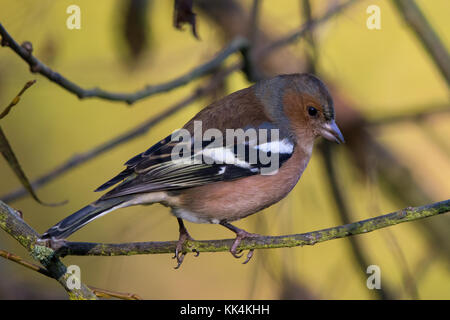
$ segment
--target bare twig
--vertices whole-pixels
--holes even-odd
[[[258,34],[259,18],[261,6],[261,0],[253,0],[250,19],[249,20],[248,35],[249,43],[250,43],[248,47],[241,50],[243,56],[244,64],[243,71],[246,75],[248,80],[252,82],[258,81],[262,76],[259,71],[256,67],[255,60],[255,47],[257,42]]]
[[[335,227],[307,233],[281,236],[262,236],[253,238],[244,239],[239,247],[240,250],[279,248],[313,245],[317,243],[369,232],[390,226],[405,222],[413,221],[424,218],[446,213],[450,211],[450,199],[443,201],[420,207],[411,207],[388,214],[356,222]],[[65,255],[77,255],[112,256],[146,254],[162,254],[173,253],[178,241],[167,241],[165,242],[143,242],[112,244],[77,242],[65,242],[59,250],[58,254]],[[207,240],[203,241],[191,240],[187,241],[184,247],[185,252],[193,251],[202,252],[215,252],[228,251],[235,239],[225,239],[223,240]]]
[[[319,51],[317,49],[316,43],[313,32],[314,31],[310,30],[305,34],[305,38],[311,50],[306,52],[307,66],[307,72],[315,74],[316,73],[318,56]],[[310,25],[313,21],[311,4],[309,0],[302,0],[301,3],[302,11],[302,15],[307,25]]]
[[[278,49],[283,47],[294,42],[307,34],[313,29],[322,23],[327,21],[331,18],[342,12],[356,2],[358,0],[349,0],[344,3],[336,6],[328,11],[321,17],[310,21],[306,23],[297,31],[288,34],[277,40],[276,40],[269,44],[260,51],[258,55],[258,59],[272,53]]]
[[[104,90],[99,88],[85,89],[56,72],[32,55],[32,50],[24,45],[20,46],[8,33],[1,23],[0,26],[0,34],[2,38],[1,44],[10,48],[22,58],[30,67],[31,72],[35,73],[39,73],[77,96],[81,99],[94,97],[112,101],[125,102],[129,104],[156,94],[169,91],[184,85],[195,79],[208,74],[220,66],[225,59],[232,54],[240,50],[248,45],[246,38],[238,37],[231,41],[228,46],[221,51],[212,59],[182,76],[168,82],[157,85],[148,85],[142,89],[131,93],[117,93]]]
[[[450,106],[447,102],[446,104],[424,106],[420,108],[422,111],[410,112],[412,113],[402,114],[390,115],[377,118],[369,121],[367,125],[371,126],[375,126],[388,125],[399,122],[408,121],[420,121],[435,115],[446,113],[450,113]],[[414,109],[419,109],[417,108],[411,108]]]
[[[90,289],[95,293],[97,297],[104,298],[116,298],[124,300],[142,300],[142,299],[139,295],[132,293],[125,293],[108,290],[89,286]]]
[[[238,63],[215,75],[207,85],[199,88],[191,94],[158,115],[150,118],[139,125],[122,134],[87,151],[76,155],[32,182],[33,189],[37,189],[52,181],[56,178],[85,163],[116,147],[145,134],[153,127],[165,119],[189,105],[201,97],[216,89],[227,75],[241,68],[241,64]],[[18,188],[18,189],[1,197],[2,200],[7,203],[17,200],[27,195],[25,188]]]
[[[7,162],[11,169],[14,173],[21,183],[25,192],[31,195],[34,200],[43,205],[52,206],[57,206],[63,203],[58,203],[52,204],[41,201],[35,192],[28,179],[18,160],[2,128],[0,126],[0,152]],[[21,95],[30,87],[35,83],[35,79],[31,81],[28,81],[22,89],[18,94],[1,114],[0,119],[6,116],[10,111],[20,100]]]
[[[3,250],[0,250],[0,256],[8,260],[12,261],[29,269],[35,271],[44,275],[48,277],[52,278],[52,274],[46,269],[42,267],[32,263],[27,262],[21,257]],[[139,295],[130,293],[124,293],[88,286],[93,292],[97,297],[108,298],[117,298],[125,300],[143,300]]]
[[[404,253],[398,241],[392,232],[389,232],[392,230],[386,230],[385,234],[390,245],[389,246],[393,255],[397,262],[398,268],[401,268],[403,284],[405,291],[409,295],[411,299],[418,300],[420,299],[417,288],[417,284],[415,279],[415,275],[412,274],[409,267]]]
[[[328,144],[324,143],[321,146],[321,150],[323,155],[328,181],[331,188],[331,193],[335,201],[342,223],[348,224],[351,220],[350,212],[344,195],[341,190],[343,189],[339,185],[338,180],[332,159],[332,149],[333,147]],[[349,241],[353,255],[362,272],[362,274],[365,278],[366,267],[370,265],[367,260],[364,249],[362,248],[361,243],[357,241],[357,239],[350,237]],[[384,287],[374,291],[374,293],[379,295],[383,299],[389,299],[393,297],[386,288],[386,286],[382,286]]]
[[[31,80],[30,82],[29,80],[18,94],[5,109],[0,115],[0,119],[2,119],[7,115],[8,115],[12,108],[19,102],[21,97],[24,92],[36,82],[36,80]]]
[[[26,261],[22,258],[16,255],[3,250],[0,250],[0,257],[2,257],[8,260],[10,260],[19,264],[27,268],[42,274],[49,277],[52,277],[48,270],[42,267],[32,263],[30,263]]]
[[[254,43],[257,37],[259,21],[259,18],[261,6],[261,0],[253,0],[250,19],[250,24],[248,34],[248,38],[250,42],[250,43]]]
[[[445,79],[448,87],[450,87],[450,57],[444,45],[441,41],[439,37],[433,29],[414,0],[394,0],[393,2],[398,10],[399,13],[415,34],[422,45],[438,68],[439,71]]]

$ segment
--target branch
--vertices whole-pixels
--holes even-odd
[[[67,267],[54,255],[54,251],[48,248],[36,245],[39,234],[27,224],[22,219],[18,213],[13,209],[0,201],[0,227],[13,237],[24,247],[28,250],[33,258],[41,263],[48,272],[50,276],[58,281],[62,285],[69,295],[70,299],[96,299],[95,294],[85,285],[81,283],[80,289],[73,288],[69,288],[68,284],[70,280],[74,275],[67,273]]]
[[[142,299],[139,295],[132,293],[125,293],[102,289],[90,286],[88,287],[94,292],[97,297],[106,298],[116,298],[124,300],[142,300]]]
[[[19,102],[22,95],[22,94],[36,82],[36,80],[31,80],[27,82],[21,90],[16,96],[5,109],[0,115],[0,119],[2,119],[7,115],[8,115],[12,108]]]
[[[48,270],[42,267],[35,264],[29,263],[19,256],[0,249],[0,256],[6,259],[14,262],[27,268],[42,274],[48,277],[52,278],[52,276]],[[97,297],[108,298],[117,298],[125,300],[143,300],[139,295],[130,293],[124,293],[108,290],[98,288],[90,286],[88,286],[93,292]]]
[[[394,123],[402,122],[407,121],[419,121],[424,120],[432,116],[450,112],[450,105],[447,103],[437,105],[432,105],[424,106],[420,107],[421,111],[413,112],[405,114],[401,114],[387,115],[371,120],[366,124],[369,126],[375,126],[390,125]],[[419,109],[417,108],[411,108],[414,109]]]
[[[169,91],[184,85],[195,79],[210,73],[218,67],[230,55],[248,46],[246,38],[238,37],[233,40],[220,52],[212,59],[206,63],[199,66],[187,73],[173,80],[157,85],[148,85],[142,89],[131,93],[117,93],[104,90],[100,88],[85,89],[56,72],[32,55],[32,48],[30,43],[26,42],[21,46],[11,37],[0,22],[0,35],[2,36],[1,45],[9,47],[25,61],[30,67],[31,73],[39,73],[82,99],[94,97],[112,101],[126,102],[131,105],[137,101],[156,94]]]
[[[253,0],[247,35],[249,42],[249,46],[241,50],[243,61],[243,66],[242,70],[246,76],[249,82],[255,82],[263,78],[263,75],[259,73],[259,71],[255,63],[255,49],[258,37],[259,27],[259,23],[261,11],[261,0]]]
[[[341,221],[341,223],[349,224],[351,220],[351,213],[343,191],[344,190],[339,183],[339,178],[336,173],[336,164],[332,161],[333,157],[334,146],[323,142],[320,147],[323,156],[325,169],[326,169],[326,176],[331,189],[331,193],[337,207],[337,211]],[[352,253],[355,260],[363,274],[365,276],[366,269],[369,264],[368,261],[367,251],[363,248],[361,243],[355,238],[349,238],[349,241]],[[381,289],[372,292],[377,295],[382,299],[385,300],[393,299],[392,293],[387,289],[385,284]]]
[[[0,152],[7,162],[9,166],[23,186],[24,192],[28,192],[34,200],[42,205],[51,206],[56,206],[62,203],[46,203],[40,200],[40,199],[35,192],[32,187],[27,176],[21,166],[19,161],[10,144],[1,126],[0,127]],[[6,108],[0,115],[0,120],[9,114],[9,113],[14,106],[18,104],[20,100],[23,93],[37,81],[33,80],[27,82],[20,92],[17,94]]]
[[[129,130],[112,139],[101,144],[85,152],[75,155],[47,173],[36,179],[31,184],[35,190],[49,183],[58,177],[79,166],[91,160],[116,147],[145,134],[156,125],[170,116],[191,104],[199,98],[204,96],[213,91],[220,85],[224,78],[233,72],[241,68],[241,64],[237,63],[214,76],[208,84],[197,89],[191,94],[167,109],[160,114],[150,118],[136,127]],[[29,193],[22,187],[14,191],[0,197],[1,200],[7,203],[20,199]]]
[[[274,41],[262,49],[259,53],[258,58],[263,57],[301,38],[308,34],[309,32],[317,26],[327,21],[331,18],[340,13],[349,7],[358,0],[348,0],[348,1],[333,8],[326,12],[322,17],[315,19],[311,20],[303,25],[299,30],[289,34],[283,37],[278,40]]]
[[[42,267],[35,264],[29,263],[19,256],[16,255],[0,249],[0,257],[2,257],[6,259],[14,262],[27,268],[42,274],[48,277],[52,277],[48,270]]]
[[[446,213],[450,211],[450,199],[443,201],[420,207],[410,207],[385,215],[340,226],[307,233],[281,236],[263,236],[252,238],[244,239],[238,249],[244,250],[255,249],[283,248],[310,245],[331,240],[369,232],[401,223],[417,220],[437,215]],[[63,242],[58,252],[61,256],[72,255],[116,256],[125,255],[174,253],[177,241],[167,241],[165,242],[138,242],[132,243],[110,244],[78,242]],[[204,241],[188,240],[184,247],[185,252],[191,251],[204,252],[215,252],[228,251],[235,239],[225,239],[223,240],[206,240]]]
[[[417,5],[414,0],[395,0],[393,1],[399,13],[414,33],[434,62],[438,68],[439,71],[445,79],[448,87],[450,84],[450,57],[444,45]]]
[[[150,242],[111,244],[72,242],[60,241],[61,247],[56,253],[53,249],[41,245],[37,232],[24,222],[18,213],[12,208],[0,201],[0,227],[13,237],[24,247],[29,251],[31,256],[42,264],[52,278],[56,279],[67,291],[71,299],[96,299],[95,293],[87,286],[81,283],[81,289],[68,288],[68,283],[74,275],[68,274],[65,265],[59,260],[58,255],[89,255],[106,256],[173,253],[177,243],[176,241],[160,242]],[[349,224],[307,233],[283,236],[261,236],[256,238],[244,239],[238,249],[244,250],[249,249],[261,249],[291,247],[315,244],[321,242],[369,232],[404,222],[412,221],[445,213],[450,212],[450,199],[424,206],[413,208],[411,207],[385,215]],[[228,251],[235,239],[220,240],[199,241],[189,240],[184,246],[183,251],[208,252]],[[15,257],[11,259],[29,268],[39,272],[38,267],[28,263],[21,263],[22,259]],[[128,294],[121,294],[133,298],[139,297]],[[7,258],[11,258],[11,254],[6,254]],[[111,296],[110,292],[102,291]]]

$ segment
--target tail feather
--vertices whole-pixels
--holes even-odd
[[[93,220],[114,210],[120,207],[126,202],[127,198],[114,198],[106,200],[95,202],[83,208],[62,220],[45,232],[41,237],[41,239],[64,239],[85,225]]]

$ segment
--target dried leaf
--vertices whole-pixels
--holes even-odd
[[[37,202],[42,203],[38,197],[37,197],[32,188],[15,155],[3,131],[0,126],[0,151],[8,163],[11,168],[19,179],[23,185],[31,195]]]
[[[193,4],[193,0],[175,0],[174,17],[174,25],[177,29],[182,30],[182,25],[188,22],[191,26],[193,35],[199,40],[196,29],[196,14],[192,10]]]
[[[123,36],[129,50],[130,57],[129,62],[134,65],[149,44],[149,29],[147,15],[149,14],[147,9],[150,3],[149,0],[132,0],[125,3],[124,11]]]
[[[1,127],[0,128],[0,152],[6,160],[13,171],[21,182],[24,187],[37,202],[43,205],[54,206],[64,204],[62,203],[52,204],[48,204],[43,202],[38,198],[33,189],[29,181],[21,167]],[[35,83],[35,79],[26,83],[24,87],[8,106],[0,115],[0,119],[4,118],[16,104],[20,101],[20,97],[29,87]]]

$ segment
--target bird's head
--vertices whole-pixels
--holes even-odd
[[[344,143],[344,138],[335,121],[335,115],[333,101],[327,88],[323,82],[315,76],[310,74],[292,74],[288,75],[283,75],[264,81],[257,85],[256,92],[265,106],[269,113],[281,127],[287,127],[294,132],[296,136],[314,138],[321,136],[328,140],[340,143]]]

